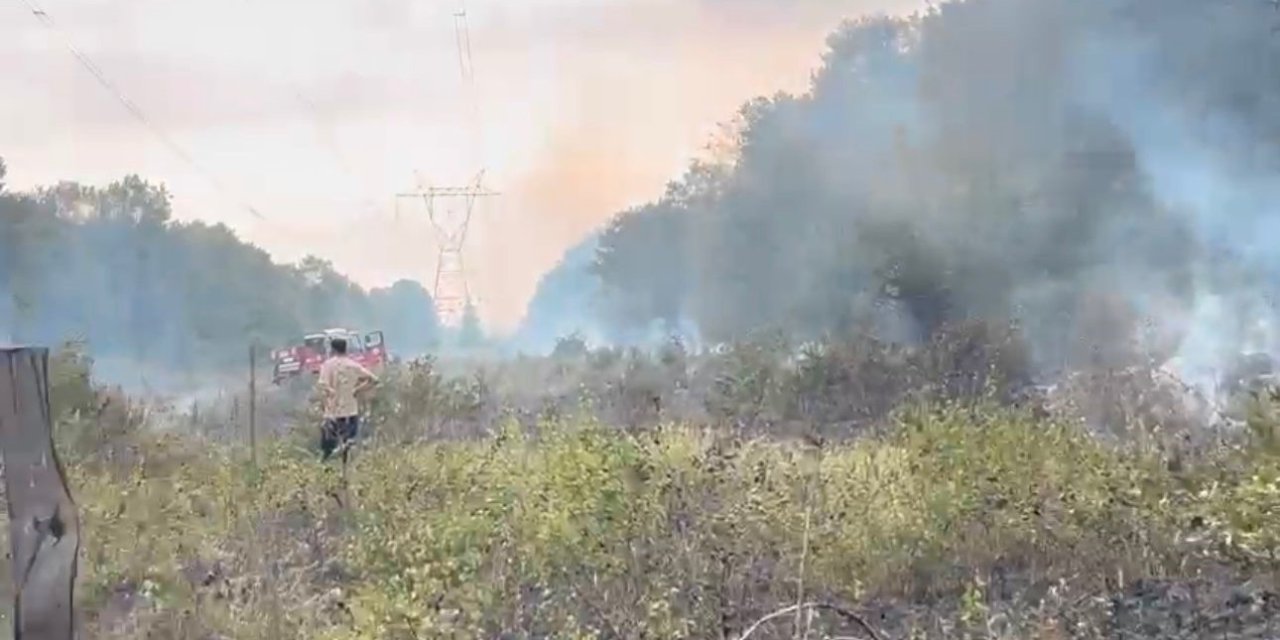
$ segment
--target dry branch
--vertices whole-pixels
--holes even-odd
[[[860,627],[872,640],[884,640],[883,636],[872,627],[863,617],[848,609],[831,603],[811,602],[797,605],[793,605],[780,609],[761,618],[754,623],[739,636],[737,640],[746,640],[760,628],[770,621],[806,610],[823,610],[832,612]]]

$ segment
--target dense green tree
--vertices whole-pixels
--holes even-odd
[[[243,365],[244,348],[251,340],[270,346],[290,343],[306,332],[335,326],[384,331],[392,351],[419,354],[436,342],[436,315],[430,295],[417,283],[400,282],[387,289],[365,290],[335,271],[330,263],[310,256],[296,265],[277,265],[265,251],[242,241],[225,225],[174,222],[169,192],[134,175],[100,188],[68,183],[27,193],[0,192],[0,337],[51,345],[68,339],[84,339],[109,376],[113,361],[133,363],[162,371],[204,372]]]
[[[379,319],[383,324],[379,326],[390,338],[395,340],[394,351],[409,357],[421,356],[439,347],[440,326],[434,306],[430,304],[431,296],[419,282],[401,279],[388,288],[371,290],[369,296],[373,317]]]
[[[588,342],[600,343],[612,337],[603,333],[601,329],[606,324],[599,316],[598,310],[601,300],[600,280],[592,271],[599,240],[598,235],[593,234],[568,251],[557,266],[543,275],[527,308],[519,328],[509,343],[514,351],[548,353],[555,349],[561,338],[576,334]]]
[[[464,309],[460,324],[457,330],[457,345],[465,349],[480,347],[486,339],[483,330],[475,305],[468,301]]]
[[[835,34],[807,93],[756,99],[742,108],[734,152],[711,171],[691,171],[653,203],[621,213],[602,234],[594,272],[601,279],[604,319],[635,326],[681,318],[693,320],[705,337],[720,342],[768,328],[813,337],[869,323],[903,339],[922,339],[947,324],[977,317],[1013,317],[1023,324],[1045,365],[1067,361],[1093,298],[1100,293],[1156,317],[1172,331],[1195,331],[1190,316],[1202,301],[1236,307],[1251,341],[1280,314],[1257,307],[1256,300],[1277,299],[1280,252],[1254,235],[1280,229],[1272,178],[1280,163],[1280,83],[1270,71],[1280,67],[1280,40],[1272,32],[1277,19],[1265,1],[1208,3],[1189,0],[971,0],[945,3],[913,18],[873,18],[847,24]],[[1234,339],[1213,329],[1212,349]]]

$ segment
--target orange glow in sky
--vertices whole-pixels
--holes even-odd
[[[13,71],[0,107],[0,156],[6,159],[15,188],[66,180],[102,183],[132,172],[170,186],[178,218],[224,222],[283,262],[318,254],[364,285],[382,285],[403,277],[432,282],[436,246],[419,207],[395,211],[394,193],[414,187],[416,171],[432,183],[462,183],[482,164],[501,197],[481,206],[467,258],[485,322],[500,330],[516,326],[541,274],[555,265],[563,252],[615,213],[656,196],[740,104],[757,95],[804,90],[830,33],[845,16],[916,11],[924,3],[909,0],[468,0],[479,127],[471,129],[455,48],[452,13],[458,0],[337,0],[325,2],[42,0],[44,8],[146,114],[228,189],[221,193],[150,134],[80,67],[60,39],[15,3],[0,5],[0,67]],[[267,219],[257,220],[237,205],[251,202]]]

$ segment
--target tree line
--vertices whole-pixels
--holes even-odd
[[[1274,33],[1280,17],[1269,2],[1249,0],[971,0],[945,3],[913,17],[863,19],[846,24],[830,37],[826,54],[806,93],[753,99],[738,113],[727,152],[694,162],[657,200],[617,215],[599,236],[594,260],[567,259],[534,304],[538,309],[564,294],[566,281],[600,289],[591,303],[577,303],[578,325],[635,328],[661,324],[674,334],[692,326],[703,341],[720,343],[768,329],[810,338],[862,329],[905,342],[922,341],[945,325],[975,318],[1005,318],[1018,323],[1045,367],[1064,367],[1135,341],[1162,356],[1212,366],[1242,348],[1277,349],[1280,250],[1257,234],[1280,228],[1272,185],[1280,162],[1280,41]]]
[[[323,260],[311,256],[295,264],[276,264],[265,251],[242,240],[226,225],[175,221],[170,194],[162,187],[132,174],[101,188],[69,182],[27,191],[5,189],[5,167],[0,161],[0,337],[12,342],[54,344],[70,340],[85,341],[94,357],[178,372],[209,372],[243,365],[250,340],[270,347],[288,344],[309,332],[332,326],[384,330],[390,347],[397,353],[415,355],[433,347],[440,337],[432,296],[419,284],[405,279],[385,288],[365,289],[348,279]]]

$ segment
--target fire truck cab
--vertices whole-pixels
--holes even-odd
[[[357,332],[339,328],[334,328],[304,336],[302,344],[276,350],[272,352],[273,369],[273,380],[277,385],[286,380],[304,374],[317,375],[322,364],[331,357],[330,341],[336,338],[345,338],[348,346],[347,356],[372,370],[380,368],[388,360],[383,333],[377,330],[363,335]]]

